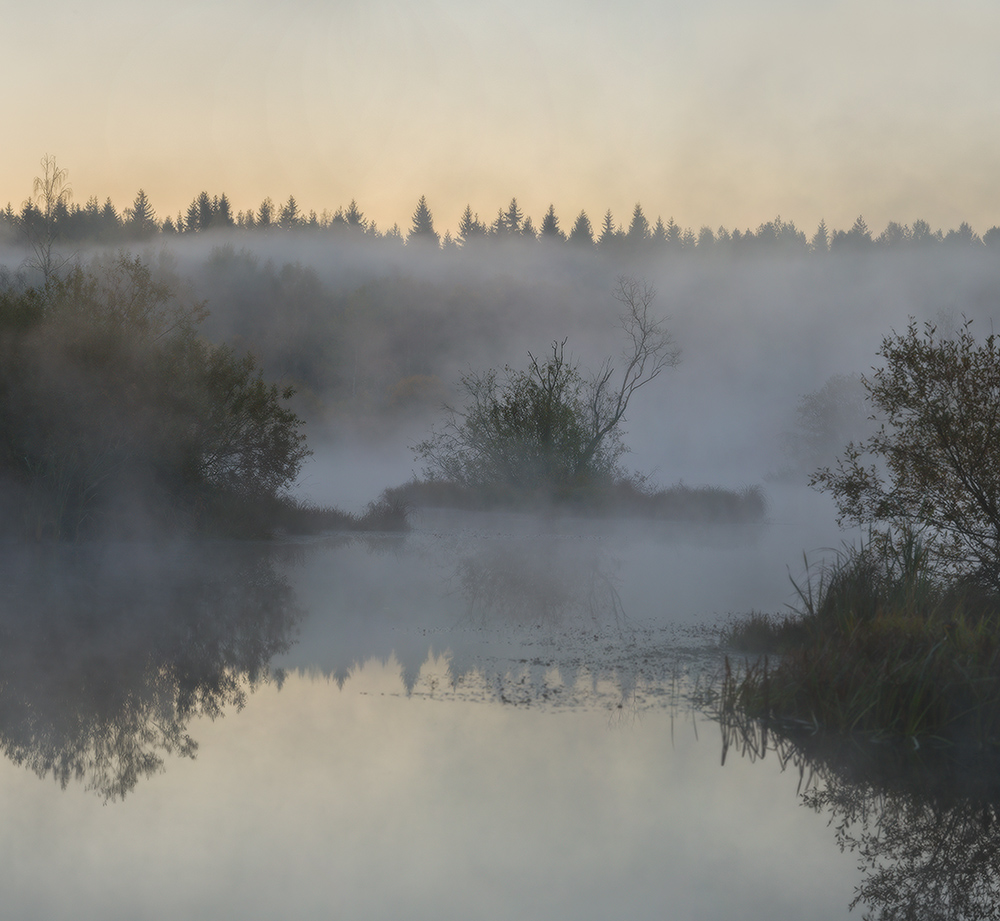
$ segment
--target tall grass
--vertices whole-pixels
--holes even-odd
[[[936,738],[984,747],[1000,743],[1000,594],[973,580],[950,579],[938,573],[916,535],[904,534],[897,540],[845,549],[798,586],[799,605],[795,616],[782,622],[755,617],[730,627],[724,638],[734,648],[781,655],[770,670],[766,659],[734,666],[727,658],[722,695],[724,707],[767,719],[791,721],[841,732],[867,732],[882,737]]]

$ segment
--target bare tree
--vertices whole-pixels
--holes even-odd
[[[72,192],[68,182],[68,171],[58,167],[54,156],[47,154],[41,159],[42,175],[35,178],[33,184],[33,196],[28,202],[38,213],[37,219],[25,222],[25,231],[34,255],[31,264],[42,271],[46,283],[54,273],[69,261],[54,253],[54,245],[59,231],[57,217],[60,210],[65,211],[72,197]]]
[[[656,293],[655,288],[633,276],[618,276],[614,297],[623,307],[618,324],[625,334],[626,344],[621,356],[625,368],[617,388],[613,383],[615,369],[611,357],[607,359],[593,379],[590,397],[591,435],[585,452],[585,458],[589,458],[605,438],[623,422],[630,401],[636,391],[659,376],[664,369],[677,366],[680,362],[681,351],[661,319],[656,319],[650,312]]]

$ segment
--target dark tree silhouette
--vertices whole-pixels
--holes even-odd
[[[140,188],[131,207],[125,211],[124,227],[129,236],[135,239],[147,239],[156,233],[159,227],[154,211],[144,190]]]
[[[464,246],[473,240],[485,238],[488,229],[480,221],[477,214],[473,215],[470,205],[467,205],[460,221],[458,231],[458,240],[461,245]]]
[[[263,229],[268,229],[275,223],[275,207],[273,202],[270,197],[266,197],[259,207],[256,218],[257,226]]]
[[[825,220],[821,219],[819,224],[810,244],[813,253],[828,253],[830,244],[829,241],[829,236]]]
[[[559,226],[559,220],[555,213],[553,204],[550,204],[548,210],[544,216],[540,232],[542,238],[548,240],[556,240],[561,241],[567,238]]]
[[[649,224],[641,208],[641,204],[637,203],[634,209],[632,219],[628,230],[626,239],[630,247],[635,251],[639,251],[649,238],[650,234]]]
[[[668,250],[673,251],[680,251],[682,247],[682,232],[679,226],[675,222],[672,216],[670,217],[665,227],[665,245]]]
[[[234,226],[235,222],[233,217],[231,204],[226,194],[213,198],[213,225],[225,228],[230,228]]]
[[[593,246],[594,242],[592,225],[585,211],[582,209],[575,222],[569,237],[569,242],[589,246]]]
[[[618,241],[618,236],[610,207],[606,212],[603,220],[600,234],[597,241],[597,245],[604,251],[610,251]]]
[[[290,195],[287,201],[282,208],[278,220],[279,226],[285,230],[290,230],[296,228],[301,222],[299,207],[294,197]]]
[[[432,214],[427,204],[425,195],[420,197],[417,207],[412,217],[412,225],[407,237],[407,243],[415,243],[438,246],[440,238],[434,227]]]
[[[347,225],[352,228],[363,230],[367,227],[363,212],[359,208],[355,199],[352,199],[348,208],[344,215]]]
[[[524,219],[524,215],[517,202],[516,198],[512,198],[504,215],[504,227],[507,235],[512,236],[516,236],[521,234],[523,229],[522,223]]]

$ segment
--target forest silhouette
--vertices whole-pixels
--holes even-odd
[[[0,213],[0,242],[11,244],[59,239],[69,244],[123,244],[179,235],[194,235],[212,231],[252,233],[303,232],[334,238],[345,237],[388,246],[418,245],[427,250],[477,250],[484,243],[569,245],[619,257],[635,257],[665,254],[735,255],[773,252],[811,254],[842,251],[893,250],[940,246],[1000,250],[1000,226],[994,225],[979,236],[967,221],[949,230],[935,229],[920,218],[909,224],[892,221],[876,234],[860,214],[849,229],[832,229],[822,219],[812,235],[778,216],[749,229],[702,226],[696,230],[678,225],[673,218],[651,220],[637,201],[630,217],[622,222],[608,208],[595,225],[585,209],[565,224],[550,205],[537,226],[514,197],[491,218],[483,219],[467,205],[458,221],[455,234],[435,229],[434,216],[425,195],[419,198],[406,230],[396,223],[384,230],[366,216],[355,199],[333,211],[305,211],[292,194],[280,205],[267,196],[258,206],[236,211],[228,194],[200,191],[183,211],[160,218],[145,190],[140,187],[131,204],[120,211],[108,196],[103,202],[93,195],[82,205],[73,201],[65,170],[58,169],[53,158],[46,155],[35,193],[16,208],[10,202]],[[45,184],[53,178],[61,181],[55,192]]]

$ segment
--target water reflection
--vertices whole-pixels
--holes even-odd
[[[912,750],[906,746],[882,744],[774,727],[738,719],[723,720],[723,761],[730,750],[756,761],[771,752],[783,767],[799,772],[799,794],[804,805],[827,816],[841,850],[857,854],[861,880],[850,908],[866,907],[866,919],[965,919],[979,921],[1000,918],[1000,824],[1000,760],[995,753],[958,753],[950,749]]]
[[[458,561],[454,578],[466,602],[470,614],[491,625],[500,620],[518,624],[560,623],[571,617],[583,618],[598,626],[608,622],[624,627],[624,611],[617,586],[616,572],[621,563],[605,553],[601,544],[582,545],[541,537],[529,540],[487,542],[474,549]]]
[[[274,655],[287,649],[299,615],[291,585],[275,570],[273,548],[219,544],[188,546],[101,545],[5,548],[0,605],[0,748],[7,757],[42,777],[51,775],[64,787],[74,779],[107,799],[122,799],[141,780],[161,770],[166,754],[193,757],[198,745],[188,732],[188,722],[195,716],[218,717],[228,707],[242,708],[249,690],[275,677],[269,665]]]

